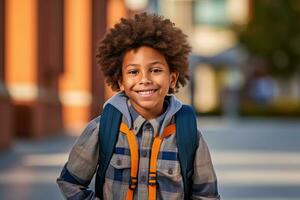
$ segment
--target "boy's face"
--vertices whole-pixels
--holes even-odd
[[[171,72],[167,63],[164,56],[158,51],[150,47],[142,46],[137,49],[131,50],[127,52],[124,56],[122,67],[122,78],[119,82],[120,89],[129,97],[131,103],[134,107],[141,115],[147,119],[154,118],[158,116],[163,112],[163,108],[164,98],[168,93],[170,87],[175,89],[176,82],[179,74],[175,72]]]

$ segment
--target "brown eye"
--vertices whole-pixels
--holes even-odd
[[[127,73],[131,75],[137,75],[138,74],[138,70],[129,70]]]
[[[163,71],[159,68],[153,68],[151,71],[151,72],[156,73],[162,72]]]

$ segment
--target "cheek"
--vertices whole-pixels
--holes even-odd
[[[127,78],[123,78],[123,87],[124,89],[128,89],[134,86],[135,82],[133,79]]]
[[[171,77],[166,76],[162,79],[160,79],[160,85],[161,87],[164,91],[168,91],[170,89],[168,88],[172,86],[171,83],[172,82],[170,78]]]

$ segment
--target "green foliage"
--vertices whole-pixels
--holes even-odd
[[[300,103],[298,102],[289,101],[283,102],[279,102],[266,105],[260,105],[256,103],[248,101],[243,101],[240,106],[239,115],[241,116],[270,117],[288,117],[299,118],[300,116]]]
[[[239,30],[239,38],[241,43],[253,54],[266,60],[271,73],[278,76],[290,76],[295,72],[300,70],[300,0],[253,0],[252,15],[251,20],[247,26]]]

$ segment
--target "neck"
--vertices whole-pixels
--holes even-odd
[[[163,111],[155,113],[155,112],[150,113],[150,109],[148,112],[142,113],[139,111],[138,111],[140,115],[144,117],[145,119],[149,120],[154,119],[160,116],[163,112]]]
[[[133,103],[131,103],[134,109],[144,118],[148,120],[154,119],[158,117],[164,112],[164,109],[163,105],[155,107],[155,108],[148,109],[142,108],[137,105]]]

